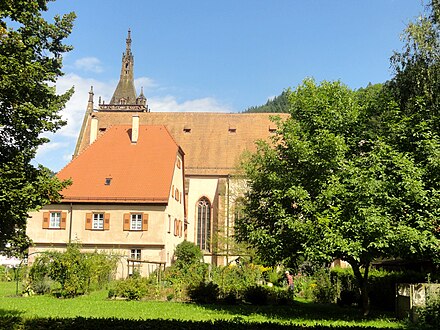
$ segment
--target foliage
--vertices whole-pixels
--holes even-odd
[[[187,294],[186,290],[189,287],[194,287],[198,285],[206,280],[208,276],[208,265],[200,262],[188,265],[181,269],[174,265],[166,269],[164,276],[164,281],[169,284],[173,288],[175,297],[178,299],[185,299]]]
[[[201,282],[197,285],[188,287],[188,294],[191,300],[198,303],[205,304],[211,304],[216,302],[218,298],[219,294],[219,289],[218,285],[212,282]]]
[[[70,244],[65,252],[50,251],[42,255],[36,259],[29,271],[27,282],[23,291],[28,294],[36,293],[41,294],[53,291],[58,288],[53,284],[57,283],[59,287],[58,294],[64,297],[72,297],[83,294],[93,289],[101,289],[111,278],[116,268],[117,257],[105,254],[96,253],[80,253],[80,247],[76,244]]]
[[[289,91],[283,91],[281,94],[267,101],[264,105],[251,107],[245,110],[244,113],[285,113],[289,112],[289,108],[290,106],[288,98],[289,93],[287,92]]]
[[[243,296],[245,301],[255,305],[264,305],[268,303],[269,291],[266,287],[256,285],[248,287],[244,290]]]
[[[315,295],[313,300],[321,302],[333,302],[337,301],[339,305],[359,305],[360,301],[360,294],[356,279],[352,269],[335,267],[330,269],[323,269],[316,273],[311,277],[305,277],[308,282],[312,281],[313,290]],[[395,311],[395,289],[397,283],[422,283],[427,281],[430,274],[406,270],[407,271],[386,271],[378,269],[372,269],[369,273],[369,280],[368,291],[371,302],[371,306],[377,310],[391,311]],[[299,281],[295,279],[295,287],[297,287]],[[437,280],[437,277],[432,280]]]
[[[109,298],[118,297],[125,298],[128,300],[139,300],[147,295],[148,291],[148,286],[147,281],[139,276],[133,276],[126,279],[116,281],[112,290],[109,290],[109,295],[108,293]]]
[[[48,10],[46,0],[24,0],[16,1],[6,0],[0,2],[0,110],[1,114],[0,123],[0,249],[17,239],[22,244],[24,240],[27,212],[60,198],[59,191],[69,183],[59,181],[48,169],[41,166],[35,167],[30,164],[38,147],[49,140],[41,135],[46,132],[54,132],[65,124],[59,113],[74,91],[72,89],[61,95],[57,95],[53,85],[62,73],[62,55],[72,48],[63,44],[63,40],[70,34],[75,16],[72,12],[62,17],[56,16],[53,23],[46,22],[42,13]],[[27,247],[20,245],[15,253],[22,253]]]
[[[180,269],[183,269],[193,264],[200,263],[202,259],[203,255],[199,247],[195,243],[191,242],[185,240],[176,246],[175,253],[175,259],[176,257],[175,266]]]
[[[321,303],[335,303],[337,298],[337,288],[331,280],[330,271],[325,269],[323,269],[315,274],[314,277],[315,284],[313,292],[315,301]]]
[[[294,277],[294,288],[295,296],[310,300],[314,299],[314,295],[315,289],[317,285],[312,276],[302,275],[298,275]]]
[[[249,287],[251,287],[263,281],[264,277],[263,273],[265,269],[260,266],[252,264],[246,264],[234,265],[232,264],[228,266],[220,266],[212,269],[212,280],[219,286],[220,290],[221,296],[225,297],[229,295],[233,295],[238,298],[240,298],[245,290]]]
[[[0,281],[10,281],[12,280],[14,276],[13,271],[14,270],[10,268],[5,266],[0,266]]]
[[[247,196],[246,215],[237,225],[238,238],[257,246],[262,257],[272,264],[282,262],[293,268],[303,256],[310,260],[320,260],[327,263],[338,257],[351,265],[360,290],[365,315],[369,310],[368,278],[371,262],[378,258],[402,257],[438,260],[440,229],[440,138],[439,90],[440,84],[440,2],[432,0],[426,13],[404,31],[404,49],[400,52],[396,52],[391,61],[396,76],[382,85],[371,85],[355,92],[338,82],[323,82],[319,85],[309,78],[289,94],[291,119],[279,123],[279,132],[270,143],[259,142],[257,154],[251,155],[243,167],[250,181],[250,191]]]
[[[440,293],[439,295],[429,296],[425,307],[418,310],[418,315],[419,317],[418,322],[423,325],[429,327],[433,329],[440,329]]]

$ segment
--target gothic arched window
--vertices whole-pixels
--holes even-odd
[[[202,249],[200,250],[210,251],[211,226],[211,204],[206,197],[202,197],[197,204],[197,245]]]

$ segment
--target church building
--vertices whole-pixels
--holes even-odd
[[[148,264],[169,266],[172,262],[175,246],[184,240],[192,241],[203,250],[205,262],[221,265],[227,264],[237,257],[231,249],[234,222],[239,213],[240,203],[246,188],[245,180],[238,175],[237,169],[243,152],[254,151],[256,140],[266,140],[276,132],[276,126],[271,120],[271,114],[251,113],[150,112],[147,100],[142,91],[137,95],[134,84],[134,59],[131,49],[131,38],[129,30],[123,55],[119,82],[109,103],[100,101],[95,105],[93,87],[89,93],[88,102],[72,161],[56,175],[61,179],[72,179],[72,185],[61,192],[63,197],[60,204],[45,206],[42,211],[32,213],[28,223],[27,233],[35,243],[30,252],[54,248],[62,249],[69,242],[76,240],[80,241],[84,249],[115,251],[127,259],[128,267],[120,270],[119,276],[123,277],[130,273],[130,261],[134,266],[137,259],[144,269]]]

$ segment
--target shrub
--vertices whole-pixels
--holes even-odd
[[[105,254],[96,253],[81,253],[80,248],[78,244],[70,244],[65,252],[60,252],[52,251],[45,253],[38,257],[30,269],[25,285],[25,292],[30,294],[35,293],[44,293],[51,291],[62,297],[73,297],[87,292],[92,289],[98,288],[102,288],[105,283],[108,283],[116,268],[116,264],[118,257]],[[59,283],[59,292],[54,292],[54,282]]]
[[[133,276],[123,280],[119,280],[114,283],[114,288],[110,290],[108,294],[109,298],[115,297],[119,297],[124,298],[128,300],[139,300],[146,296],[148,292],[148,286],[146,280],[138,276]]]
[[[14,275],[14,270],[8,267],[2,266],[0,266],[0,281],[10,281],[13,279]]]
[[[244,297],[245,301],[255,305],[265,305],[268,303],[269,291],[268,289],[262,286],[255,285],[250,287],[246,288],[244,292]]]
[[[269,294],[268,301],[270,303],[278,305],[288,305],[294,302],[294,296],[290,290],[286,290],[286,288],[278,287],[268,287],[267,289]]]
[[[216,267],[212,269],[212,280],[219,286],[221,294],[224,297],[232,293],[238,298],[249,287],[255,286],[257,283],[261,283],[264,279],[261,268],[252,264],[245,264],[243,265],[233,265]]]
[[[212,282],[204,283],[206,282],[201,282],[195,286],[190,286],[188,289],[188,294],[191,300],[198,303],[205,304],[216,303],[219,293],[219,289],[217,285]]]
[[[317,272],[316,272],[314,276],[314,280],[316,285],[313,290],[314,300],[320,303],[332,303],[336,302],[338,292],[336,286],[332,283],[330,275],[330,270],[323,269]]]
[[[274,284],[275,285],[282,285],[283,280],[283,276],[274,268],[272,268],[266,272],[267,281]]]
[[[314,281],[313,277],[309,276],[302,275],[298,275],[294,277],[294,288],[295,296],[296,296],[311,300],[314,298],[314,290],[317,286],[315,281]]]
[[[428,327],[432,327],[432,329],[440,329],[440,295],[435,296],[429,296],[425,307],[418,310],[419,319],[418,320],[420,323]]]
[[[409,270],[405,271],[388,271],[376,269],[371,269],[369,273],[369,288],[368,290],[371,306],[377,309],[393,311],[395,308],[395,285],[398,283],[418,283],[425,282],[426,274]],[[332,268],[330,272],[331,281],[337,290],[337,294],[340,303],[344,303],[349,304],[350,300],[356,300],[359,295],[359,289],[352,271],[351,268]]]
[[[184,241],[176,246],[175,255],[176,258],[175,265],[178,268],[183,268],[187,267],[192,264],[199,263],[201,262],[203,255],[199,247],[193,243],[188,241]]]

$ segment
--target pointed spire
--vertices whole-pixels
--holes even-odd
[[[93,90],[93,86],[91,86],[89,93],[89,98],[88,102],[92,102],[93,104],[93,98],[94,94]]]
[[[128,35],[126,39],[126,54],[131,54],[131,31],[129,28],[128,33]]]
[[[131,45],[132,41],[131,36],[131,31],[129,28],[126,40],[126,48],[122,58],[122,64],[119,82],[114,92],[109,104],[105,104],[105,101],[99,98],[99,111],[111,111],[115,110],[120,111],[136,111],[149,112],[146,98],[143,94],[143,88],[138,98],[137,96],[134,84],[134,57],[131,51]]]
[[[87,112],[91,114],[93,112],[94,102],[94,97],[93,86],[91,86],[89,93],[89,95],[87,107]]]
[[[131,32],[132,31],[128,30],[128,35],[126,41],[126,51],[123,55],[122,60],[122,65],[121,70],[120,79],[109,105],[128,105],[136,103],[136,93],[134,85],[134,58],[131,52]]]

